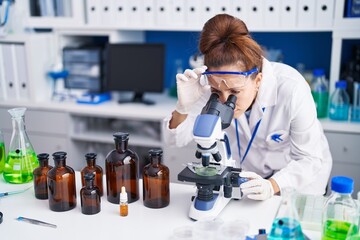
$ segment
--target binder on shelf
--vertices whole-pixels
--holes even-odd
[[[200,30],[204,23],[202,20],[200,12],[202,9],[200,0],[185,0],[185,6],[186,24],[188,26],[192,26],[195,28],[199,28]]]
[[[206,23],[208,20],[216,15],[217,12],[218,14],[217,4],[217,0],[200,0],[201,11],[200,9],[201,19],[202,25]]]
[[[101,26],[109,26],[112,24],[113,18],[112,13],[113,13],[111,4],[112,2],[112,0],[101,0],[100,13],[100,18]]]
[[[240,0],[233,0],[232,3],[232,11],[230,11],[233,15],[242,20],[247,24],[248,20],[248,10],[249,8],[247,7],[248,1]]]
[[[130,8],[129,9],[129,22],[128,22],[130,26],[134,26],[137,27],[142,25],[143,21],[142,16],[142,12],[141,10],[143,6],[143,1],[141,0],[130,0],[129,3]]]
[[[127,26],[128,25],[128,21],[130,8],[128,1],[129,0],[113,0],[112,3],[111,9],[113,17],[114,17],[114,21],[113,25],[119,27]]]
[[[184,0],[168,0],[169,15],[167,16],[171,16],[171,20],[169,17],[167,21],[167,22],[173,26],[184,26],[185,24],[185,4]]]
[[[248,13],[248,17],[247,24],[250,31],[254,30],[255,29],[260,29],[264,27],[264,9],[265,9],[264,5],[263,0],[249,0],[247,1],[248,5],[247,3],[248,10],[247,8]]]
[[[2,44],[0,44],[0,100],[6,100],[7,98],[5,86],[5,77],[4,72],[3,57],[2,48]]]
[[[265,1],[264,18],[265,18],[264,25],[266,28],[270,28],[277,29],[280,27],[280,1],[278,0],[267,0]]]
[[[334,0],[317,0],[316,3],[315,19],[315,23],[316,27],[329,28],[329,29],[333,26],[334,16],[334,7],[335,3]]]
[[[155,17],[156,15],[156,25],[159,26],[165,26],[169,24],[168,21],[169,7],[171,6],[168,4],[168,0],[156,0]]]
[[[143,6],[142,13],[143,11],[143,19],[144,25],[148,27],[150,26],[154,26],[155,24],[155,0],[145,0]]]
[[[101,21],[101,1],[95,0],[86,0],[86,9],[87,23],[88,25],[99,26]]]
[[[17,100],[18,98],[17,96],[18,92],[16,89],[18,84],[16,80],[14,72],[16,72],[15,71],[14,67],[16,63],[15,59],[14,48],[13,44],[1,44],[2,46],[2,55],[4,71],[5,86],[6,94],[8,100]]]
[[[311,28],[315,26],[315,3],[317,3],[313,0],[299,0],[298,6],[298,10],[297,21],[298,27],[309,28]]]
[[[29,100],[28,77],[27,58],[26,54],[25,45],[23,44],[14,44],[13,46],[15,59],[14,70],[15,79],[16,77],[17,81],[17,95],[19,100]]]
[[[298,4],[298,0],[280,0],[280,25],[282,29],[287,29],[296,27],[297,23],[297,15],[298,9],[297,11]]]

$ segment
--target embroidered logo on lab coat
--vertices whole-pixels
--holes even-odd
[[[283,145],[286,141],[288,139],[289,135],[288,131],[282,130],[278,130],[278,131],[270,133],[266,138],[266,142],[268,146],[274,147],[279,146],[283,146]]]

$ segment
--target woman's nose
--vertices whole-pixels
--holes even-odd
[[[221,92],[221,94],[219,94],[219,99],[222,103],[226,102],[226,101],[230,94],[225,92]]]

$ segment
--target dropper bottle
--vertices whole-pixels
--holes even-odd
[[[125,186],[123,186],[121,187],[120,200],[120,216],[123,216],[124,217],[128,215],[128,197],[126,191]]]

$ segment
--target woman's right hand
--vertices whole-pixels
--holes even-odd
[[[192,70],[186,69],[184,73],[176,75],[177,87],[177,93],[178,99],[176,107],[176,111],[182,114],[188,114],[193,104],[197,102],[207,91],[209,91],[210,87],[205,81],[201,81],[201,78],[205,78],[201,75],[206,71],[207,67],[203,65],[202,67],[196,68]]]

